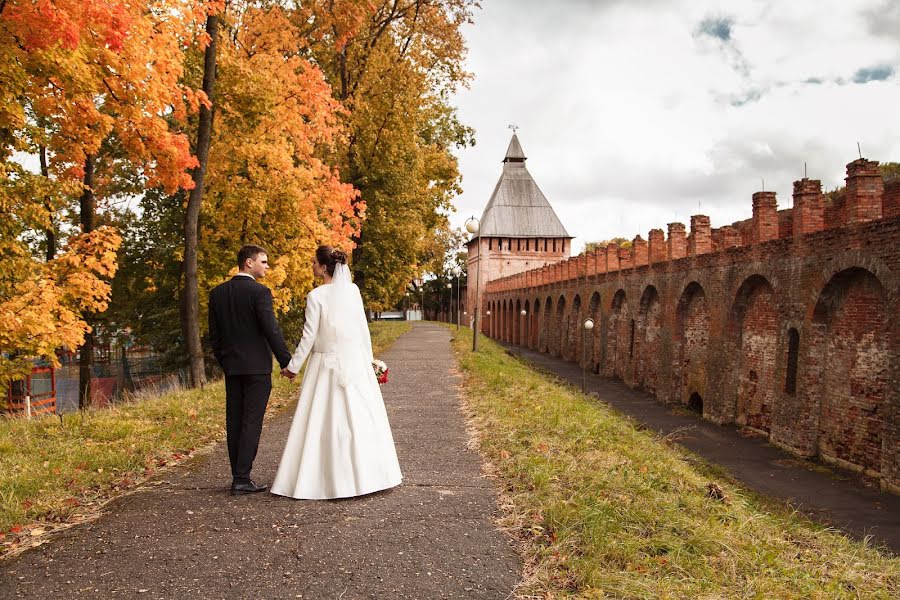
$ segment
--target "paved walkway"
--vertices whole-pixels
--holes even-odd
[[[46,545],[0,565],[0,598],[187,598],[426,599],[449,598],[508,599],[520,576],[521,564],[505,536],[492,525],[497,500],[491,483],[480,476],[480,457],[466,449],[465,425],[457,404],[458,381],[446,328],[419,323],[382,356],[391,368],[392,382],[383,388],[404,475],[404,485],[389,491],[343,501],[297,501],[265,494],[232,498],[227,492],[228,459],[221,443],[209,458],[173,472],[158,485],[113,503],[107,514],[94,523],[74,529]],[[257,481],[272,481],[294,410],[290,409],[266,426],[254,472]]]
[[[719,426],[682,411],[675,412],[650,394],[632,389],[620,382],[587,373],[586,390],[619,411],[632,417],[640,423],[665,435],[674,432],[680,444],[710,462],[723,467],[749,488],[768,496],[787,501],[790,505],[814,519],[838,527],[858,539],[870,535],[878,542],[900,555],[900,496],[881,491],[871,479],[817,465],[817,470],[808,469],[809,464],[769,444],[764,439],[742,436],[734,426]],[[557,376],[580,387],[582,379],[582,370],[578,364],[527,349],[506,345],[508,351]]]

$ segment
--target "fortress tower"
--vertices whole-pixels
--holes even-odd
[[[467,244],[469,284],[467,288],[466,306],[475,307],[477,287],[483,297],[487,282],[562,261],[570,257],[571,238],[525,166],[526,157],[514,132],[504,159],[501,176],[481,217],[479,237],[471,239]],[[485,321],[482,305],[482,327]],[[473,284],[480,278],[479,287]]]

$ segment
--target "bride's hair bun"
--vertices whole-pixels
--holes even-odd
[[[339,249],[335,248],[331,250],[331,256],[334,261],[335,265],[338,264],[346,264],[347,260],[347,257],[345,253]]]
[[[316,251],[316,259],[318,263],[326,267],[327,272],[329,276],[333,276],[337,264],[346,264],[347,260],[346,254],[340,250],[326,245],[322,245]]]

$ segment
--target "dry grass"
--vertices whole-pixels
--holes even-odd
[[[769,503],[709,469],[689,453],[643,430],[606,406],[533,371],[485,338],[479,354],[470,353],[471,335],[468,330],[454,342],[465,374],[468,409],[489,472],[495,472],[503,489],[504,526],[519,538],[526,563],[526,577],[517,593],[523,598],[893,598],[900,597],[900,561]]]
[[[224,382],[218,381],[207,385],[204,389],[179,390],[152,397],[145,395],[104,410],[87,410],[61,417],[51,416],[29,420],[22,418],[0,418],[0,557],[39,539],[46,532],[90,515],[110,499],[127,492],[165,468],[206,450],[224,436]],[[371,325],[374,351],[380,353],[409,328],[409,323],[381,323]],[[276,376],[267,416],[276,414],[295,399],[297,387]]]

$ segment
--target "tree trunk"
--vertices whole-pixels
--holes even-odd
[[[84,312],[83,317],[91,329],[85,334],[83,343],[79,352],[80,357],[79,364],[79,408],[83,409],[89,406],[91,402],[91,382],[94,345],[93,328],[91,324],[92,316]],[[84,190],[80,200],[80,221],[83,233],[91,233],[94,229],[95,206],[94,185],[94,155],[88,155],[85,160],[84,171]]]
[[[51,199],[48,196],[45,201],[45,205],[49,214],[49,227],[45,230],[46,242],[46,260],[49,262],[55,258],[57,246],[56,225],[51,203]],[[49,171],[46,152],[46,147],[40,144],[39,151],[40,167],[42,176],[49,179]]]
[[[213,120],[213,108],[201,105],[199,118],[196,151],[198,163],[192,175],[195,186],[190,193],[184,220],[185,261],[184,332],[189,356],[191,383],[193,387],[203,386],[205,379],[205,366],[200,336],[199,315],[198,253],[199,218],[202,199],[204,180],[207,167]],[[216,73],[216,55],[218,31],[218,15],[207,16],[206,31],[211,41],[205,52],[203,84],[203,90],[212,104]]]

